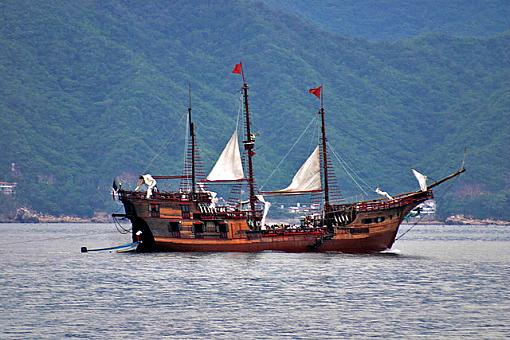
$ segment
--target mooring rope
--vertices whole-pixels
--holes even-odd
[[[116,226],[117,231],[121,234],[127,234],[131,232],[132,230],[133,229],[128,229],[123,227],[116,217],[113,217],[115,228]]]

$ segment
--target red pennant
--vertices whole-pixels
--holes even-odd
[[[320,99],[321,95],[322,85],[321,86],[314,88],[308,90],[308,92],[314,95],[318,98]]]
[[[242,65],[243,64],[239,63],[235,65],[232,71],[232,73],[237,74],[241,74],[242,70]]]

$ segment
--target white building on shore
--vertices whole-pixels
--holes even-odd
[[[15,190],[17,183],[13,182],[0,182],[0,193],[4,194],[5,195],[13,195],[15,192]]]

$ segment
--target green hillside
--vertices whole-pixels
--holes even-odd
[[[327,32],[293,14],[286,14],[265,4],[251,1],[183,2],[94,1],[82,2],[57,1],[34,4],[30,1],[7,1],[0,4],[2,24],[0,28],[0,115],[2,156],[0,160],[0,178],[18,181],[17,197],[20,202],[44,212],[89,215],[94,211],[112,209],[109,189],[113,176],[134,180],[144,170],[154,174],[180,174],[184,149],[184,115],[187,104],[187,83],[191,83],[202,158],[208,171],[235,127],[240,78],[230,73],[232,66],[242,58],[251,88],[250,101],[257,138],[256,174],[261,185],[317,111],[318,101],[306,92],[308,88],[324,83],[329,139],[343,159],[348,159],[372,189],[378,185],[391,193],[415,189],[417,185],[408,168],[415,167],[434,179],[447,174],[460,164],[464,147],[468,147],[468,173],[449,190],[450,199],[441,201],[442,214],[461,212],[473,215],[510,218],[508,156],[509,122],[510,34],[488,38],[454,38],[443,35],[428,35],[407,41],[372,43]],[[271,188],[288,183],[289,175],[307,155],[311,138],[307,136],[266,185]],[[344,198],[360,193],[338,165],[337,174]],[[20,175],[14,179],[9,171],[11,162],[17,163]]]
[[[488,37],[510,30],[510,3],[506,0],[476,0],[472,1],[458,0],[408,1],[372,0],[263,0],[269,5],[289,13],[295,13],[325,30],[347,36],[362,38],[370,40],[382,40],[391,41],[434,32],[447,34],[451,36],[468,37]]]

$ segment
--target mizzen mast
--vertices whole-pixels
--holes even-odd
[[[324,207],[325,211],[330,210],[329,189],[328,165],[327,156],[327,141],[325,123],[325,112],[323,102],[323,91],[320,91],[320,108],[319,113],[321,116],[322,148],[323,167],[324,179]],[[319,88],[322,90],[322,84]]]
[[[318,113],[321,117],[321,142],[322,164],[323,180],[324,188],[323,186],[324,198],[324,211],[326,212],[330,210],[329,185],[328,165],[327,154],[327,141],[325,123],[325,112],[323,102],[323,84],[315,88],[310,89],[308,92],[314,95],[320,99],[320,108]]]

